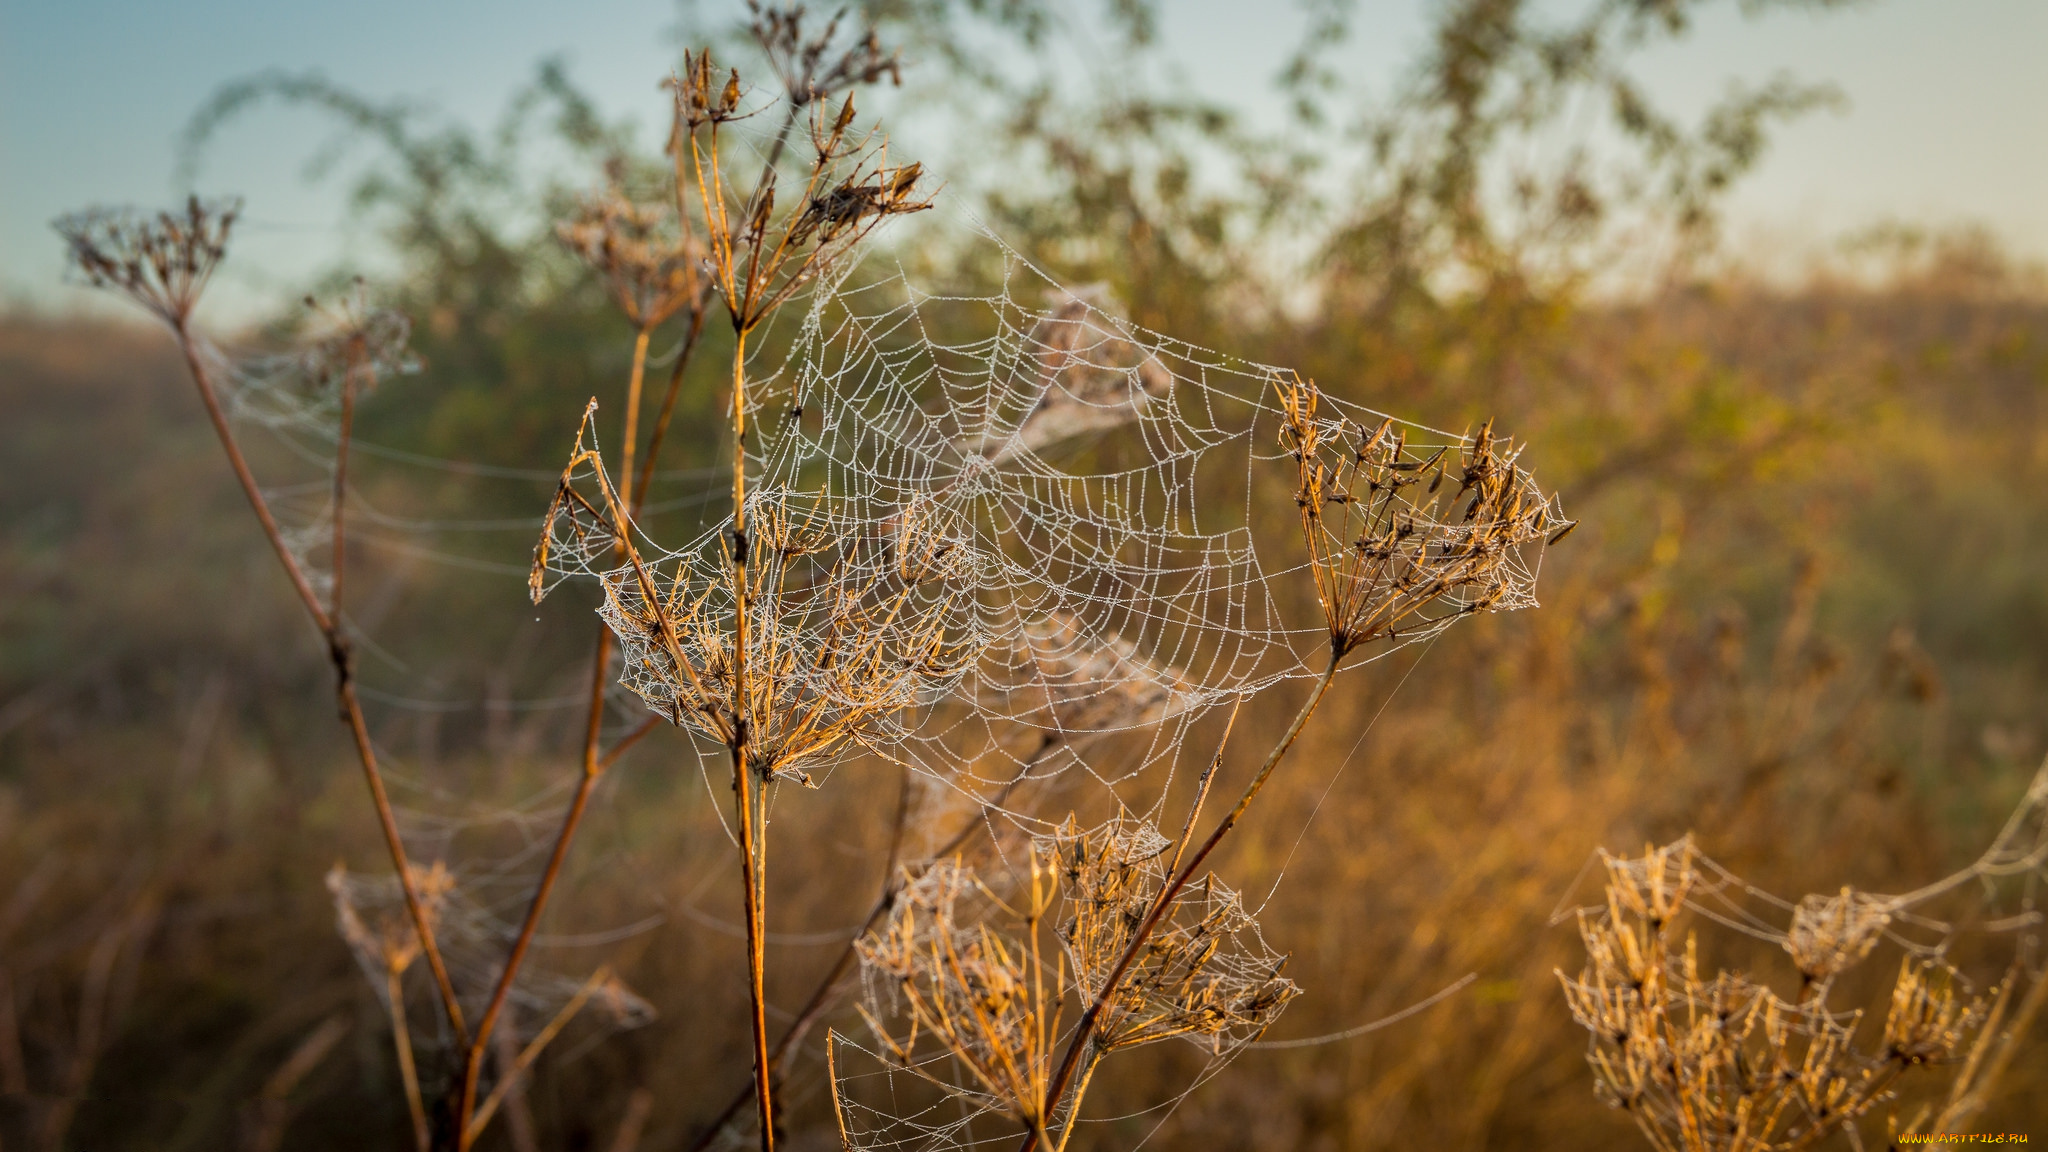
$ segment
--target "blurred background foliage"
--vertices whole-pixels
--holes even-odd
[[[1568,18],[1525,0],[1447,0],[1396,98],[1365,105],[1323,49],[1357,30],[1342,0],[1311,0],[1311,33],[1282,73],[1172,81],[1157,59],[1171,5],[1115,0],[1071,23],[1026,0],[873,0],[857,10],[912,62],[890,114],[948,119],[939,170],[959,211],[899,232],[871,259],[938,286],[994,291],[995,253],[969,215],[1064,281],[1103,283],[1141,325],[1254,360],[1296,366],[1331,392],[1443,428],[1494,418],[1583,525],[1548,557],[1538,610],[1478,621],[1354,675],[1227,864],[1250,893],[1279,882],[1264,923],[1307,992],[1280,1029],[1286,1038],[1336,1031],[1394,1012],[1473,972],[1475,985],[1418,1018],[1329,1046],[1252,1053],[1165,1118],[1159,1146],[1285,1149],[1631,1147],[1638,1137],[1597,1101],[1551,971],[1578,966],[1576,936],[1549,922],[1597,845],[1626,850],[1693,830],[1705,852],[1776,893],[1906,889],[1973,858],[2048,747],[2048,294],[1987,235],[1880,233],[1794,284],[1753,278],[1718,240],[1714,210],[1781,121],[1833,98],[1793,77],[1736,90],[1696,124],[1663,115],[1628,78],[1632,53],[1685,31],[1706,0],[1603,0]],[[22,1043],[0,1061],[0,1142],[84,1148],[368,1147],[406,1132],[378,1007],[337,937],[321,876],[337,857],[375,868],[374,835],[327,698],[327,674],[160,335],[98,320],[0,317],[0,450],[13,486],[0,515],[0,969]],[[355,202],[389,246],[374,292],[412,316],[424,371],[385,387],[359,415],[366,525],[357,574],[364,685],[424,843],[518,873],[562,797],[587,655],[587,602],[524,603],[530,533],[584,398],[617,396],[632,335],[546,227],[610,162],[651,195],[664,169],[548,65],[488,133],[285,74],[232,83],[191,121],[188,155],[259,102],[317,106],[359,141]],[[563,968],[609,958],[664,1016],[648,1029],[555,1046],[493,1146],[611,1148],[636,1089],[652,1093],[641,1148],[683,1147],[747,1076],[737,912],[703,882],[728,860],[711,798],[665,731],[615,773],[548,930]],[[895,788],[884,771],[854,768],[818,803],[788,806],[772,996],[799,997],[870,897]],[[712,325],[651,502],[655,533],[713,517],[719,326]],[[1141,1111],[1181,1082],[1171,1053],[1109,1085],[1089,1147],[1131,1147],[1163,1118]],[[2048,1037],[2030,1040],[1984,1126],[2022,1131],[2048,1120]],[[280,1085],[278,1067],[327,1019],[347,1026],[335,1051]],[[1243,87],[1276,83],[1289,99],[1284,132],[1243,116]],[[285,307],[235,344],[273,346],[303,321]],[[259,462],[282,485],[307,461],[282,439]],[[724,23],[686,13],[685,32],[747,54]],[[2005,960],[1964,942],[1986,984]],[[798,1091],[789,1104],[806,1129],[822,1101]],[[1781,957],[1728,955],[1725,962],[1771,972]],[[657,922],[600,946],[577,936]],[[1306,622],[1306,589],[1280,592]]]

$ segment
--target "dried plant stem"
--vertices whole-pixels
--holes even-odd
[[[745,499],[746,395],[744,369],[748,327],[735,323],[731,418],[733,435],[731,577],[735,611],[732,668],[732,735],[730,749],[741,846],[741,877],[744,896],[756,1088],[763,1152],[773,1152],[774,1136],[770,1054],[765,1015],[765,907],[763,873],[765,866],[765,780],[757,782],[748,762],[750,700],[749,653],[751,613],[748,571],[749,552]]]
[[[515,1061],[503,1073],[491,1093],[476,1110],[474,1117],[468,1120],[463,1133],[463,1146],[467,1147],[477,1138],[503,1102],[511,1088],[531,1065],[540,1053],[581,1010],[595,993],[611,976],[609,968],[600,967],[578,990],[539,1033],[523,1048]]]
[[[338,626],[341,616],[346,566],[346,522],[344,512],[347,489],[347,472],[350,454],[348,449],[352,436],[357,365],[352,363],[343,375],[337,449],[332,490],[332,537],[330,551],[331,582],[329,600],[329,618]]]
[[[637,331],[633,350],[625,412],[625,423],[622,441],[621,476],[631,481],[638,439],[638,418],[641,405],[647,353],[651,335],[652,327],[643,325]]]
[[[217,398],[217,393],[194,338],[183,324],[178,324],[174,332],[188,369],[231,466],[264,531],[293,585],[319,630],[331,639],[335,631],[332,619],[289,549],[249,467]]]
[[[1344,654],[1342,647],[1334,644],[1327,665],[1307,699],[1234,806],[1205,841],[1162,888],[1151,909],[1079,1021],[1039,1109],[1039,1115],[1055,1115],[1106,1009],[1124,976],[1178,896],[1227,834],[1235,827],[1286,754],[1290,751],[1333,681]],[[1035,1152],[1042,1140],[1037,1130],[1026,1133],[1019,1152]],[[1190,830],[1208,786],[1206,778],[1189,821]],[[1078,1096],[1069,1109],[1065,1128],[1071,1128],[1079,1106]]]
[[[412,1124],[417,1152],[428,1152],[430,1137],[430,1130],[417,1074],[404,1007],[402,968],[390,967],[387,971],[386,1004],[392,1027],[395,1053]]]
[[[629,501],[629,509],[636,514],[644,502],[652,480],[654,467],[668,428],[689,361],[701,334],[707,309],[699,307],[692,309],[689,328],[670,373],[664,396],[638,477],[634,481]]]
[[[622,754],[653,730],[660,718],[651,715],[607,750],[600,749],[612,638],[609,628],[600,627],[593,662],[578,786],[555,837],[549,859],[543,871],[476,1034],[467,1046],[458,1115],[462,1133],[458,1147],[466,1149],[490,1114],[479,1110],[471,1120],[487,1042],[533,939],[597,781]],[[645,496],[687,365],[701,331],[704,308],[693,309],[690,330],[672,368],[662,408],[628,505],[635,511]],[[651,326],[642,326],[636,334],[626,407],[622,474],[631,477]]]
[[[845,1150],[853,1148],[846,1126],[843,1104],[836,1074],[836,1034],[828,1029],[826,1044],[826,1055],[828,1079],[828,1086],[832,1096],[834,1115],[840,1139],[841,1150]]]
[[[895,829],[880,894],[871,909],[769,1054],[771,1074],[779,1087],[786,1070],[784,1064],[790,1052],[799,1046],[810,1029],[830,1010],[858,956],[857,943],[891,913],[905,883],[899,869],[901,848],[909,823],[909,775],[906,769]],[[984,826],[988,815],[1001,807],[1035,767],[1061,743],[1056,734],[1049,734],[1020,766],[1016,774],[943,844],[930,854],[930,859],[941,859],[957,852],[976,831]],[[753,1094],[750,1086],[738,1092],[692,1144],[689,1152],[704,1152],[728,1126]]]
[[[312,619],[327,641],[337,680],[337,693],[345,722],[350,728],[383,835],[414,927],[433,976],[444,1012],[459,1044],[468,1042],[463,1016],[415,882],[355,691],[353,666],[346,638],[341,629],[338,605],[333,612],[324,607],[286,543],[220,405],[210,373],[186,324],[181,320],[172,327],[188,369],[231,466],[269,541]],[[348,441],[345,435],[338,445],[338,461],[347,459]],[[335,508],[337,537],[341,533],[342,507]]]
[[[1101,1062],[1102,1054],[1098,1052],[1090,1057],[1075,1086],[1069,1116],[1061,1128],[1061,1133],[1054,1147],[1056,1152],[1065,1152],[1066,1147],[1074,1132],[1081,1102],[1089,1086],[1093,1073]]]
[[[754,1045],[755,1091],[762,1130],[761,1142],[764,1152],[773,1152],[772,1066],[768,1045],[765,1015],[765,956],[760,867],[765,827],[758,827],[760,800],[765,798],[765,789],[757,789],[744,763],[744,746],[736,741],[732,751],[741,845],[742,884],[746,903],[745,926],[747,941],[752,1035]]]
[[[603,698],[611,637],[610,631],[601,629],[597,645],[583,751],[581,776],[527,910],[492,995],[466,1051],[457,1115],[461,1125],[458,1148],[466,1151],[490,1114],[477,1108],[476,1096],[488,1040],[513,986],[538,927],[539,921],[563,868],[570,846],[605,764],[598,754],[603,714]]]

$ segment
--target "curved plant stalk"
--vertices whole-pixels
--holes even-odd
[[[345,537],[345,504],[340,494],[345,479],[358,366],[353,366],[344,374],[343,399],[344,420],[336,450],[336,499],[333,516],[337,552],[331,605],[323,606],[302,568],[289,549],[218,400],[217,390],[185,317],[171,324],[187,367],[230,464],[267,538],[315,625],[327,643],[343,721],[349,729],[393,867],[435,983],[444,1014],[459,1043],[468,1038],[462,1011],[412,875],[412,871],[355,688],[353,653],[342,622],[341,542]]]

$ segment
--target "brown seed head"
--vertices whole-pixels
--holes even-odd
[[[121,291],[175,328],[183,326],[225,252],[228,236],[242,206],[238,199],[204,201],[196,196],[188,198],[184,211],[148,214],[127,210],[96,208],[60,218],[54,225],[67,242],[71,265],[93,286]]]

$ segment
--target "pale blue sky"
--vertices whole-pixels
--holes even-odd
[[[355,0],[345,5],[263,0],[0,0],[0,297],[61,309],[74,302],[49,219],[89,202],[157,204],[172,196],[173,144],[188,116],[219,83],[265,69],[314,70],[375,97],[409,97],[476,124],[488,124],[542,57],[559,54],[608,112],[637,114],[652,138],[662,107],[655,85],[672,64],[675,0]],[[1738,245],[1769,254],[1818,248],[1833,238],[1890,219],[1937,226],[1982,222],[2030,259],[2048,253],[2048,0],[1878,0],[1845,13],[1743,19],[1726,3],[1684,43],[1644,57],[1639,71],[1652,90],[1679,110],[1700,109],[1736,78],[1760,81],[1783,69],[1839,84],[1851,102],[1846,113],[1819,113],[1783,132],[1762,167],[1733,197],[1731,234]],[[328,127],[311,114],[269,111],[239,122],[224,135],[200,178],[201,188],[244,193],[249,217],[226,294],[251,302],[286,291],[360,239],[344,229],[337,186],[309,186],[301,171]],[[1260,87],[1293,43],[1300,21],[1227,0],[1163,0],[1166,41],[1193,86]],[[1416,50],[1429,0],[1361,0],[1360,35],[1338,57],[1369,87],[1383,92]]]

